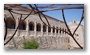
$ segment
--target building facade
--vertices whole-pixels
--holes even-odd
[[[78,43],[83,47],[84,47],[84,26],[82,25],[81,24],[75,33],[74,36]],[[76,28],[77,28],[78,24],[76,20],[73,20],[71,24],[69,24],[69,27],[72,33],[73,33]],[[78,49],[79,47],[71,37],[70,38],[70,43],[71,49]]]
[[[19,27],[13,39],[6,45],[5,44],[5,48],[14,48],[14,47],[19,49],[23,48],[23,44],[22,46],[23,41],[32,39],[32,38],[36,40],[40,45],[39,48],[42,49],[42,48],[47,49],[69,49],[70,47],[70,36],[66,33],[60,30],[68,31],[67,30],[67,29],[64,22],[56,19],[52,17],[45,15],[46,16],[48,21],[49,21],[50,26],[49,27],[47,22],[44,16],[42,14],[41,16],[42,20],[47,24],[46,26],[41,20],[38,14],[35,14],[35,12],[31,12],[33,13],[28,17],[24,21],[20,23]],[[13,19],[9,11],[5,10],[4,11],[4,17],[6,18],[8,31],[7,34],[8,34],[6,39],[5,42],[10,38],[15,31],[15,30],[17,27],[19,23],[20,17],[20,15],[13,13],[15,12],[25,14],[29,14],[30,12],[30,10],[25,7],[23,7],[20,5],[16,6],[12,5],[6,5],[6,6],[11,8],[14,10],[12,10],[13,12],[12,13],[15,19]],[[23,15],[21,20],[22,20],[28,15]]]

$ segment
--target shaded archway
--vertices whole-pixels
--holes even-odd
[[[24,21],[20,23],[19,28],[21,30],[26,30],[26,22]]]
[[[53,27],[53,33],[55,33],[55,27]]]
[[[48,32],[51,32],[51,28],[52,27],[48,26]]]
[[[60,29],[62,30],[62,33],[64,33],[64,28]]]
[[[29,29],[30,31],[34,31],[34,22],[30,22],[29,25]]]
[[[58,26],[56,29],[56,33],[58,33]]]
[[[11,18],[7,18],[6,20],[7,26],[7,28],[11,29],[15,29],[16,23],[15,25],[15,20]]]
[[[61,27],[60,29],[60,35],[61,33]]]
[[[41,24],[39,22],[36,27],[37,27],[37,31],[41,31]]]
[[[43,32],[46,32],[46,25],[43,25]]]
[[[66,28],[64,31],[65,31],[65,35],[67,31],[66,32]]]

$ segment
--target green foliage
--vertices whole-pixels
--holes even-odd
[[[24,45],[24,49],[36,49],[40,46],[39,45],[35,40],[30,40],[32,41],[27,41],[23,43]]]

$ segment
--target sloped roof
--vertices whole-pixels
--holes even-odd
[[[6,7],[10,9],[21,11],[29,11],[31,10],[26,7],[22,7],[21,4],[4,4],[4,9]]]
[[[9,9],[15,10],[18,11],[30,12],[31,10],[28,8],[24,6],[21,6],[21,4],[4,4],[4,9],[5,11],[5,7]],[[55,20],[58,21],[63,22],[61,23],[65,23],[62,21],[57,19],[50,16],[44,14],[45,16]],[[32,12],[32,14],[38,14],[36,12]]]

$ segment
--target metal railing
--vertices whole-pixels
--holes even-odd
[[[19,17],[21,18],[17,18],[19,19],[18,23],[19,23],[17,27],[16,28],[16,29],[8,41],[3,44],[5,45],[9,42],[11,41],[11,38],[12,40],[17,31],[21,22],[22,22],[29,17],[32,13],[33,11],[36,15],[37,13],[40,19],[43,23],[45,25],[51,28],[52,28],[49,23],[48,19],[47,18],[43,13],[44,12],[52,11],[57,10],[61,10],[62,12],[63,19],[66,27],[68,31],[63,30],[61,29],[57,29],[64,32],[65,32],[70,36],[71,36],[77,45],[82,49],[84,48],[78,43],[79,42],[75,39],[74,35],[81,23],[84,18],[84,6],[79,6],[74,4],[74,6],[72,7],[68,7],[73,4],[60,4],[63,5],[67,5],[67,7],[62,8],[64,7],[61,8],[57,8],[55,4],[53,5],[42,7],[44,8],[49,8],[52,10],[39,10],[39,9],[43,8],[38,6],[39,5],[33,4],[35,5],[27,4],[29,7],[31,11],[30,10],[29,14],[24,14],[16,12],[14,12],[12,8],[6,5],[9,5],[7,4],[4,5],[4,10],[10,11],[9,12],[10,14],[14,20],[16,19],[12,13],[14,13],[21,16]],[[82,12],[82,16],[78,25],[76,28],[72,34],[67,24],[66,19],[64,14],[64,10],[66,10],[67,9],[82,9],[83,11]],[[4,17],[5,29],[4,42],[6,39],[8,30],[7,29],[6,17]],[[44,22],[41,16],[42,15],[44,17],[47,22],[47,24]],[[28,15],[26,17],[22,19],[23,14],[24,15]],[[17,6],[16,4],[15,6]],[[11,3],[11,5],[12,5],[12,4]],[[59,6],[59,5],[58,4],[58,6]],[[57,9],[54,9],[55,8]],[[56,28],[55,27],[55,29],[56,29]],[[39,32],[39,34],[40,34],[40,33]]]

